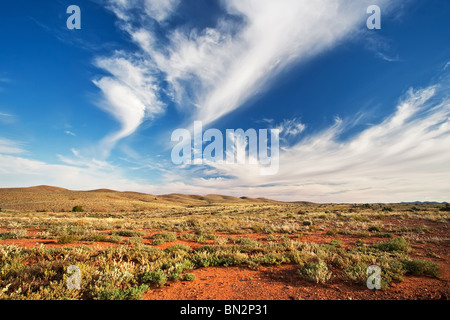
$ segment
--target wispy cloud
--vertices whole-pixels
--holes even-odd
[[[170,163],[161,166],[158,160],[133,162],[133,166],[141,170],[143,166],[152,170],[156,168],[162,171],[162,184],[150,184],[144,179],[127,179],[125,170],[108,162],[83,158],[77,150],[71,150],[75,158],[59,157],[63,164],[55,165],[28,159],[12,154],[19,150],[6,149],[8,154],[0,156],[0,180],[5,182],[4,186],[51,184],[74,189],[90,189],[107,187],[119,190],[132,190],[157,194],[178,192],[196,194],[218,193],[239,196],[243,195],[272,198],[282,200],[306,200],[320,202],[365,202],[432,201],[447,201],[450,193],[450,172],[448,168],[450,160],[450,103],[447,80],[420,90],[411,89],[399,102],[396,111],[382,121],[343,141],[341,137],[353,124],[337,118],[335,124],[323,131],[305,136],[293,145],[285,145],[280,152],[280,165],[278,174],[270,176],[261,176],[258,165],[241,164],[237,165],[218,165],[182,167],[170,167]],[[0,139],[0,146],[14,147],[18,144]]]
[[[224,189],[243,190],[257,190],[255,194],[271,194],[286,199],[304,199],[318,201],[397,201],[401,198],[405,201],[424,200],[448,200],[450,189],[450,172],[448,168],[450,161],[450,100],[448,96],[447,82],[420,90],[410,90],[405,98],[399,103],[396,112],[382,122],[372,126],[346,141],[340,141],[340,137],[351,125],[337,118],[335,125],[320,133],[306,137],[293,146],[283,148],[280,157],[280,169],[278,174],[270,177],[262,177],[256,174],[257,170],[249,170],[248,165],[216,167],[217,171],[212,171],[211,177],[218,176],[229,176],[220,184]],[[193,179],[201,186],[209,185],[208,179]]]
[[[450,66],[450,61],[446,63],[443,69],[443,70],[447,70]]]
[[[109,137],[110,141],[114,142],[133,133],[145,119],[145,112],[151,115],[160,114],[164,106],[157,94],[162,81],[170,86],[169,95],[179,108],[187,108],[192,119],[203,121],[206,126],[245,104],[248,100],[262,92],[281,72],[291,65],[304,62],[357,33],[359,28],[363,28],[367,7],[373,1],[322,0],[318,1],[296,0],[237,0],[221,1],[223,14],[216,22],[215,26],[204,28],[171,25],[164,22],[176,11],[179,1],[115,0],[108,3],[107,7],[118,17],[121,27],[141,49],[135,52],[122,52],[111,58],[101,58],[97,60],[99,67],[113,74],[95,82],[105,95],[104,109],[115,116],[122,125],[121,131]],[[382,0],[378,3],[388,12],[395,0]],[[154,30],[158,28],[164,30],[164,40]],[[138,83],[130,83],[130,79],[139,79]]]
[[[365,35],[362,40],[366,49],[375,53],[376,56],[381,59],[388,62],[396,62],[400,61],[399,55],[395,51],[391,42],[388,38],[379,35],[375,32],[365,31],[364,33]]]
[[[77,135],[71,131],[67,130],[63,132],[66,132],[64,133],[71,136],[76,137]]]
[[[299,120],[294,118],[295,119],[286,119],[280,124],[276,127],[280,132],[280,136],[283,137],[295,137],[299,135],[306,129],[306,125],[304,124]]]
[[[22,147],[22,143],[15,141],[3,138],[0,138],[0,154],[17,154],[24,153],[25,151]]]
[[[153,77],[144,62],[129,56],[125,57],[121,52],[117,52],[115,56],[108,58],[98,58],[96,62],[97,66],[110,73],[110,76],[105,76],[93,82],[103,91],[103,99],[98,103],[101,108],[112,115],[115,119],[121,123],[121,129],[105,138],[102,143],[105,155],[107,155],[117,141],[134,133],[145,119],[152,119],[156,114],[161,113],[163,109],[163,105],[157,97],[158,88]]]

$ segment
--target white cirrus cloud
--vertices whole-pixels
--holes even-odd
[[[22,143],[8,139],[2,138],[0,138],[0,154],[17,154],[24,153],[25,151],[22,147]]]
[[[137,52],[122,52],[122,57],[128,64],[127,69],[137,69],[142,78],[139,87],[153,95],[151,100],[136,93],[135,86],[123,85],[123,73],[114,73],[117,58],[104,59],[112,63],[100,67],[110,72],[112,76],[96,82],[105,95],[113,114],[122,124],[122,130],[111,139],[117,140],[133,133],[144,119],[144,109],[157,105],[158,99],[155,95],[162,80],[170,86],[170,95],[178,107],[187,109],[191,117],[208,125],[235,110],[260,93],[282,72],[292,65],[304,62],[364,30],[367,8],[374,1],[322,0],[315,1],[299,0],[236,0],[220,1],[223,13],[213,26],[199,28],[191,25],[174,26],[162,23],[176,11],[179,1],[113,0],[106,7],[116,14],[122,28],[140,48]],[[393,0],[379,0],[385,14],[399,1]],[[164,35],[154,32],[155,19]]]
[[[261,176],[259,165],[242,164],[222,165],[211,163],[207,166],[175,167],[166,162],[161,169],[161,183],[151,184],[144,179],[128,179],[126,170],[105,161],[83,158],[76,149],[71,150],[76,159],[59,156],[63,164],[49,164],[15,155],[16,151],[7,149],[7,154],[0,154],[0,179],[3,187],[49,184],[74,189],[110,188],[124,191],[129,190],[156,194],[169,193],[208,194],[212,193],[239,196],[265,197],[280,200],[294,201],[303,200],[319,202],[348,202],[352,203],[418,201],[449,201],[450,187],[450,148],[450,101],[448,93],[448,79],[439,84],[416,90],[411,89],[400,101],[395,111],[378,124],[371,125],[357,134],[343,140],[341,136],[354,125],[338,118],[335,124],[322,132],[306,135],[292,145],[285,145],[280,151],[280,166],[277,175]],[[13,147],[18,145],[4,139],[0,141],[0,151],[2,146]]]
[[[386,202],[426,200],[435,201],[447,201],[450,193],[450,148],[450,100],[448,96],[447,81],[443,83],[420,90],[410,90],[397,107],[396,112],[380,123],[371,126],[350,138],[341,141],[340,136],[353,126],[338,118],[333,126],[319,133],[305,137],[296,144],[282,148],[280,152],[280,168],[278,174],[266,177],[260,176],[256,167],[247,165],[213,166],[216,170],[210,172],[211,177],[227,176],[219,185],[225,190],[249,190],[251,195],[267,195],[286,200],[301,199],[322,202],[343,202],[347,201],[360,202]],[[213,186],[215,182],[202,178],[193,178],[191,182],[200,186]]]
[[[134,60],[130,57],[125,57],[119,52],[112,57],[106,58],[98,58],[95,65],[111,74],[94,81],[95,85],[100,88],[103,94],[103,99],[99,102],[99,106],[114,117],[121,124],[121,128],[117,131],[107,136],[103,141],[103,150],[106,156],[117,141],[134,133],[144,120],[152,118],[163,111],[163,105],[157,97],[158,88],[154,79],[145,65],[145,62]]]

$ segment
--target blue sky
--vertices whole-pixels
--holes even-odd
[[[155,193],[221,194],[323,202],[363,202],[448,201],[450,192],[450,43],[450,2],[438,0],[383,0],[373,1],[322,0],[318,1],[294,0],[153,0],[31,1],[2,1],[0,6],[0,187],[19,187],[45,184],[80,190],[107,188]],[[204,128],[231,129],[280,129],[280,168],[275,176],[261,176],[255,165],[208,165],[177,166],[171,162],[171,133],[178,128],[190,128],[195,120],[204,122]],[[367,7],[374,4],[381,8],[382,30],[367,30]],[[66,8],[74,3],[81,8],[81,30],[68,30]]]

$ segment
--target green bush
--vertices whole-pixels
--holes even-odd
[[[332,274],[329,270],[326,263],[324,261],[320,260],[319,262],[315,263],[307,263],[304,268],[300,269],[299,273],[305,280],[323,284],[324,283],[328,282],[331,278]]]
[[[153,240],[154,239],[152,243],[154,245],[159,245],[168,242],[172,242],[177,240],[177,236],[175,232],[162,232],[164,233],[159,233],[152,236]]]
[[[368,231],[373,232],[380,232],[381,230],[382,229],[378,226],[370,226],[368,230]]]
[[[440,272],[439,267],[436,263],[431,261],[420,259],[415,259],[413,260],[409,260],[403,261],[404,269],[405,267],[406,272],[415,275],[421,275],[426,274],[434,277],[438,277],[440,276]]]
[[[149,287],[146,285],[141,285],[135,287],[124,289],[117,288],[113,289],[105,289],[100,292],[97,299],[102,300],[142,300],[142,294],[149,290]]]
[[[234,242],[235,244],[239,244],[244,246],[255,247],[259,245],[258,241],[254,239],[246,238],[237,238]]]
[[[331,246],[338,247],[342,247],[342,241],[335,239],[333,239],[330,243]]]
[[[403,238],[396,238],[385,242],[381,242],[377,244],[376,245],[377,248],[383,251],[397,251],[406,252],[409,250],[410,246],[408,242]]]
[[[84,209],[80,206],[75,206],[72,208],[72,212],[84,212]]]
[[[163,286],[167,281],[167,277],[163,271],[159,269],[149,272],[145,272],[141,277],[141,281],[145,283],[151,282],[160,286]]]
[[[193,249],[189,246],[184,244],[177,244],[172,246],[171,246],[165,249],[166,252],[172,253],[176,253],[191,252],[192,250]]]
[[[106,234],[98,232],[90,232],[88,233],[87,233],[83,239],[83,240],[95,242],[104,242],[108,241]]]
[[[25,230],[10,230],[12,231],[1,233],[0,234],[0,239],[19,239],[27,237],[27,231]]]
[[[108,242],[115,243],[119,243],[123,241],[123,238],[118,235],[115,234],[113,235],[106,240]]]
[[[144,233],[138,231],[128,230],[120,230],[118,231],[114,231],[113,230],[112,235],[116,235],[124,237],[139,237],[144,236]]]
[[[191,273],[188,273],[184,275],[184,280],[187,281],[194,281],[196,279],[195,275]]]
[[[66,233],[58,235],[57,239],[57,243],[60,244],[68,244],[73,243],[79,240],[79,236],[75,234],[69,234]]]

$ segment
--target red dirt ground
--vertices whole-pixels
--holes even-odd
[[[323,285],[319,285],[303,280],[298,276],[296,267],[292,265],[279,265],[281,266],[262,267],[257,270],[238,267],[215,267],[196,269],[192,273],[196,276],[196,280],[189,282],[185,281],[169,283],[162,288],[155,288],[146,293],[143,299],[150,300],[296,300],[301,299],[310,300],[394,300],[417,299],[448,299],[449,291],[448,280],[423,277],[407,277],[404,282],[392,284],[391,288],[387,290],[373,291],[360,286],[339,282]]]
[[[377,291],[369,290],[363,286],[351,284],[338,279],[333,279],[329,284],[319,285],[303,280],[298,274],[296,265],[263,266],[256,270],[243,267],[213,267],[197,269],[191,272],[197,277],[193,282],[186,281],[170,282],[161,288],[153,288],[144,295],[144,299],[149,300],[294,300],[302,299],[325,300],[393,300],[448,299],[450,295],[450,255],[447,243],[438,245],[431,242],[423,243],[414,243],[414,250],[410,257],[432,260],[440,265],[442,274],[440,279],[423,276],[419,277],[406,276],[404,282],[392,283],[389,289]],[[0,245],[13,244],[27,248],[42,244],[51,247],[96,246],[102,248],[117,246],[117,243],[80,241],[70,244],[58,244],[55,239],[45,239],[25,238],[23,239],[10,239],[0,240]],[[358,238],[354,236],[344,235],[327,235],[325,231],[317,231],[297,238],[296,233],[288,237],[304,242],[327,243],[334,239],[340,240],[345,248],[353,246]],[[154,246],[163,249],[178,244],[185,244],[195,249],[203,245],[192,240],[178,240]],[[241,238],[248,237],[263,242],[267,242],[267,234],[217,234],[222,237]],[[145,234],[141,243],[151,245],[152,235],[162,231],[148,230],[142,230]],[[448,234],[447,229],[439,224],[432,235],[445,238]],[[362,239],[365,243],[371,243],[388,240],[384,238],[369,237]],[[28,236],[32,236],[42,230],[37,229],[28,229]],[[3,228],[0,232],[10,231]],[[109,233],[109,229],[101,232]],[[213,240],[206,243],[214,243]]]

